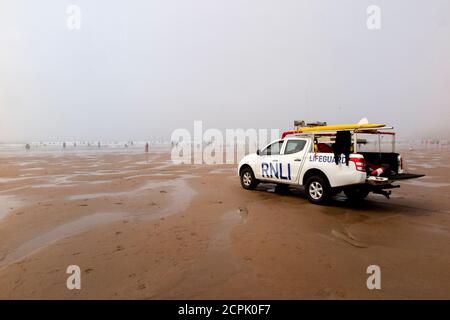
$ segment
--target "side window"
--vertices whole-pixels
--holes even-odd
[[[268,146],[263,150],[260,153],[260,155],[279,155],[280,153],[281,148],[283,144],[284,140],[280,140],[273,143]]]
[[[294,154],[298,152],[302,151],[305,146],[306,142],[305,140],[288,140],[286,147],[284,151],[284,154]]]

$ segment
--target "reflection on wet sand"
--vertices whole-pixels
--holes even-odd
[[[22,201],[16,197],[12,195],[0,195],[0,221],[4,218],[11,212],[18,209],[22,203]]]
[[[305,198],[301,188],[281,189],[272,184],[262,184],[254,191],[245,191],[240,186],[234,165],[175,165],[170,161],[168,152],[149,155],[134,153],[103,151],[98,153],[28,154],[24,157],[7,155],[0,164],[0,298],[244,298],[248,299],[261,298],[421,298],[425,297],[448,298],[450,278],[448,244],[450,240],[450,204],[447,198],[450,178],[448,171],[438,162],[450,158],[448,152],[428,159],[406,154],[405,159],[413,158],[414,164],[432,163],[433,167],[418,166],[427,177],[420,180],[401,182],[390,201],[376,194],[359,203],[350,203],[343,194],[336,195],[328,206],[311,205]],[[75,293],[65,290],[65,267],[74,263],[82,267],[90,289]],[[365,285],[368,264],[379,264],[386,279],[381,292],[369,292]]]
[[[15,262],[35,252],[39,249],[49,245],[59,240],[70,237],[77,234],[88,230],[94,226],[98,226],[120,220],[127,217],[128,213],[114,212],[112,213],[97,213],[83,217],[74,221],[66,223],[57,227],[26,242],[5,255],[0,260],[0,268]]]
[[[185,181],[194,175],[184,174],[169,180],[161,181],[147,181],[142,185],[134,189],[125,191],[88,193],[71,195],[65,196],[69,200],[87,200],[99,198],[109,198],[113,200],[119,197],[134,198],[144,197],[148,195],[148,191],[157,189],[164,193],[169,191],[169,197],[173,198],[165,207],[149,207],[148,212],[138,214],[119,212],[97,212],[63,224],[56,227],[23,243],[17,248],[9,250],[0,260],[0,267],[4,266],[22,259],[28,255],[55,242],[89,230],[95,227],[103,225],[126,218],[130,218],[143,220],[158,219],[184,210],[189,204],[195,192]],[[93,172],[76,172],[76,174],[40,176],[31,177],[40,181],[44,178],[51,183],[45,184],[31,184],[30,188],[54,188],[80,186],[85,181],[78,181],[74,179],[80,177],[87,175],[98,175],[99,171],[102,175],[113,176],[118,173],[114,170],[100,170]],[[20,203],[14,196],[6,195],[0,197],[1,211],[0,220],[10,212]],[[147,174],[135,175],[126,177],[127,180],[159,176],[155,173],[153,174]],[[103,180],[87,181],[86,183],[94,185],[101,185],[110,183],[114,180]],[[137,173],[138,169],[121,171],[120,174],[133,173]],[[8,181],[16,181],[13,178]]]

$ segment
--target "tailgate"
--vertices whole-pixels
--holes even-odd
[[[424,174],[420,174],[402,173],[398,173],[400,174],[396,174],[389,176],[389,180],[404,180],[408,179],[419,178],[425,176]]]

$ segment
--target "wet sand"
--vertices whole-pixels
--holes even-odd
[[[360,204],[351,204],[340,194],[327,206],[312,205],[303,197],[301,189],[279,194],[271,184],[260,185],[254,192],[241,189],[235,165],[173,165],[166,150],[147,154],[125,151],[96,152],[0,154],[0,298],[5,299],[320,299],[450,299],[450,172],[449,167],[450,151],[444,150],[403,152],[409,171],[427,174],[425,178],[401,183],[402,187],[394,190],[390,201],[379,195],[371,195]],[[66,285],[66,267],[77,264],[82,269],[81,290],[67,290]],[[381,266],[382,290],[368,290],[366,268],[373,264]]]

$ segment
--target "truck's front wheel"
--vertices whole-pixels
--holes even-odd
[[[322,204],[326,203],[329,199],[331,195],[331,189],[327,180],[321,176],[312,176],[307,180],[306,187],[306,194],[310,202],[316,204]]]
[[[243,188],[249,190],[253,189],[257,186],[258,182],[258,181],[255,177],[253,171],[248,167],[245,168],[241,170],[240,176],[241,184]]]

